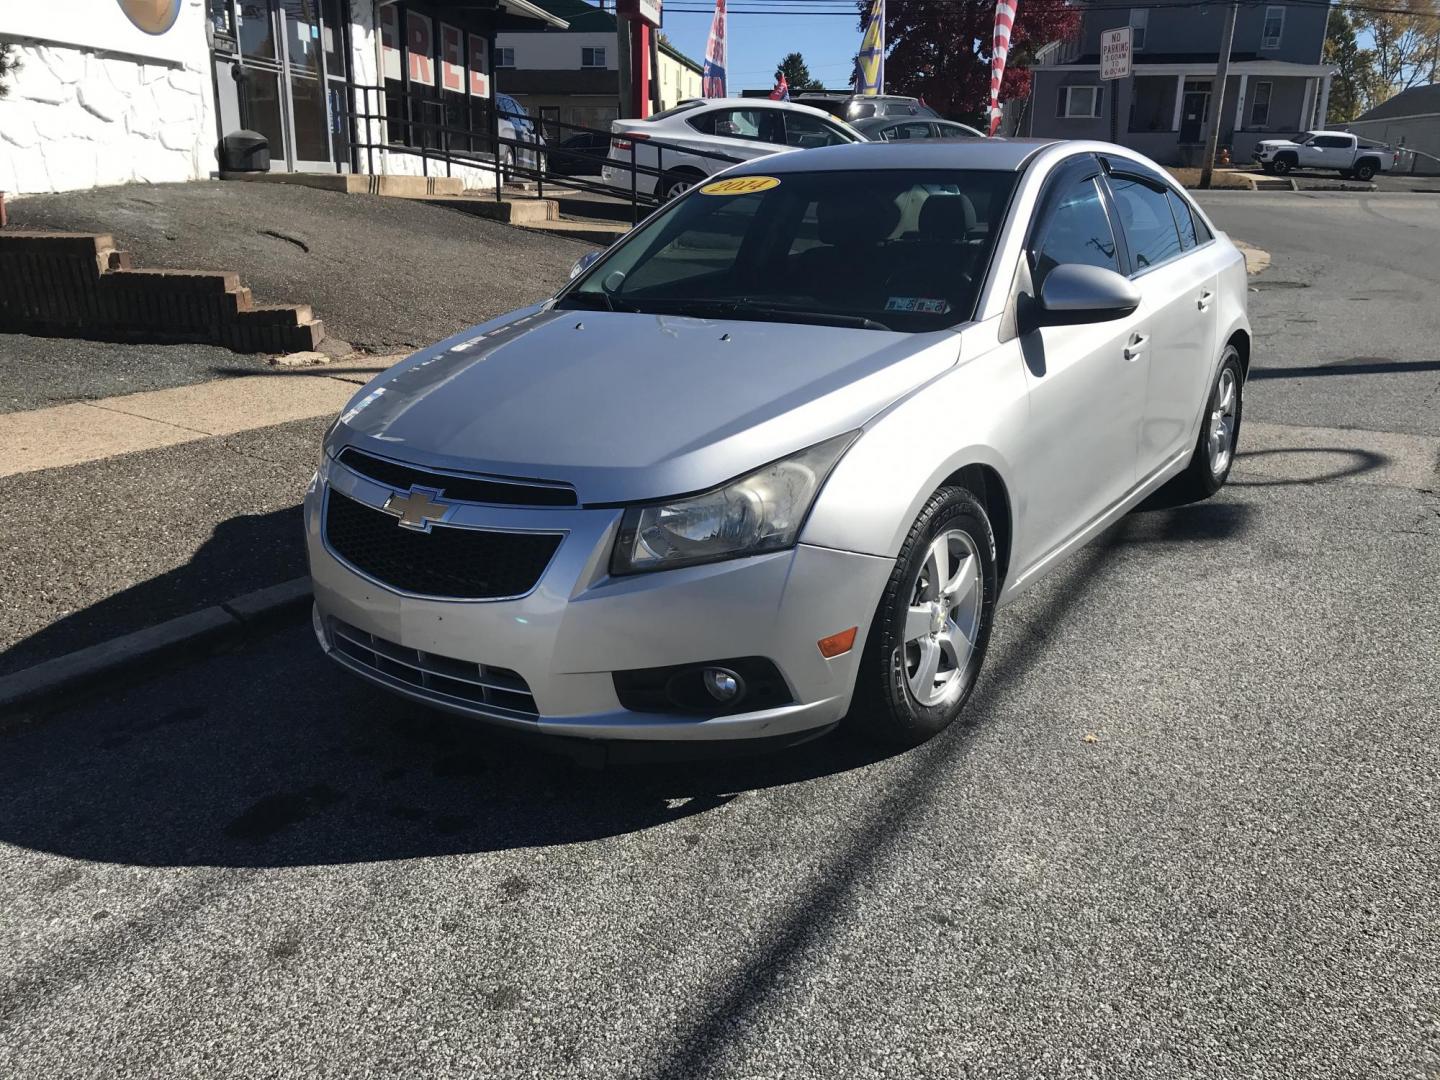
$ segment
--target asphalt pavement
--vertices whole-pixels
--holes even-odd
[[[1225,492],[1197,506],[1152,505],[1130,515],[998,618],[984,677],[962,725],[914,752],[880,758],[839,737],[756,761],[587,770],[366,689],[323,661],[304,625],[100,695],[0,739],[0,1075],[18,1077],[214,1076],[759,1077],[1433,1077],[1440,1074],[1440,707],[1440,498],[1435,481],[1436,323],[1433,256],[1437,201],[1204,195],[1219,225],[1273,255],[1251,298],[1257,345],[1237,468]],[[262,467],[241,504],[285,505]],[[155,562],[174,569],[192,538]]]
[[[6,206],[12,227],[111,233],[141,268],[236,270],[261,302],[308,303],[325,322],[327,332],[369,352],[382,353],[418,347],[553,293],[565,280],[571,264],[588,248],[574,241],[535,234],[434,205],[380,196],[341,194],[292,185],[213,181],[164,185],[133,185],[27,197]]]

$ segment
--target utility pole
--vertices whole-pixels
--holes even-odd
[[[1225,91],[1239,5],[1235,0],[1231,1],[1223,33],[1216,75],[1211,94],[1211,106],[1199,187],[1203,189],[1210,189],[1214,162],[1217,153],[1221,126],[1225,112]]]

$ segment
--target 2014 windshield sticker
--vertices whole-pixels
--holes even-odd
[[[704,185],[699,190],[702,195],[739,195],[757,193],[772,189],[780,185],[780,179],[772,176],[741,176],[715,181]]]
[[[948,302],[941,298],[907,297],[896,297],[892,296],[886,302],[885,311],[936,314],[945,314],[951,309]]]

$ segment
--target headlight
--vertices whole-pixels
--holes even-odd
[[[758,554],[793,546],[811,507],[829,472],[859,433],[848,432],[769,465],[705,494],[626,508],[610,566],[614,575],[656,570]]]

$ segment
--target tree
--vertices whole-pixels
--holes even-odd
[[[777,67],[776,79],[783,75],[792,94],[806,91],[823,89],[823,85],[812,78],[801,53],[791,52],[785,56]]]
[[[994,0],[887,0],[886,39],[888,47],[885,65],[886,91],[920,97],[943,115],[988,128],[990,72],[995,6]],[[1021,0],[1013,28],[1001,95],[1003,100],[1027,96],[1031,79],[1027,64],[1044,44],[1068,37],[1080,24],[1080,7],[1062,3],[1026,3]],[[862,31],[870,5],[866,0],[857,0]]]
[[[1337,6],[1330,9],[1324,52],[1325,63],[1337,69],[1332,81],[1327,117],[1321,119],[1327,124],[1342,124],[1354,119],[1364,110],[1374,94],[1376,80],[1374,51],[1360,47],[1357,39],[1355,18],[1343,7]]]
[[[1432,0],[1393,0],[1383,8],[1354,6],[1351,13],[1356,29],[1370,34],[1373,41],[1375,81],[1365,104],[1372,106],[1403,90],[1432,79],[1440,60],[1436,54],[1440,44],[1440,17]]]
[[[10,89],[4,80],[19,68],[19,62],[12,52],[12,45],[0,45],[0,98],[6,97]]]

